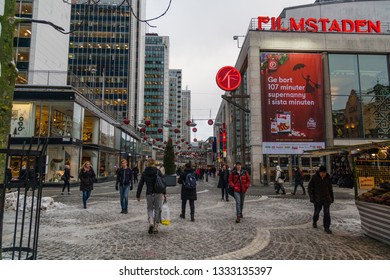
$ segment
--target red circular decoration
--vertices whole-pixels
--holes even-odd
[[[223,90],[228,91],[232,91],[238,88],[241,82],[241,75],[239,71],[235,68],[231,66],[225,66],[220,69],[217,73],[216,78],[217,85]]]
[[[197,138],[194,138],[193,141],[196,142],[197,142]]]
[[[179,133],[181,131],[177,128],[175,129],[174,130],[175,133]]]
[[[148,126],[152,123],[151,122],[150,120],[146,120],[145,123],[146,126]]]
[[[161,139],[160,138],[156,138],[156,141],[160,141]]]
[[[126,118],[123,120],[123,122],[126,126],[127,125],[130,123],[130,120]]]
[[[164,141],[163,144],[166,145],[167,143],[167,141]]]
[[[140,127],[140,132],[143,133],[147,132],[146,131],[146,128],[142,127],[141,129]]]
[[[197,132],[197,128],[193,128],[192,130],[194,133]]]
[[[189,143],[187,140],[186,142],[187,146]]]
[[[148,137],[146,136],[143,138],[145,140],[143,141],[147,141]]]
[[[214,123],[212,119],[209,119],[208,122],[209,125],[213,125],[213,123]]]
[[[187,126],[190,126],[191,122],[191,120],[188,120],[186,123]]]
[[[181,142],[184,142],[185,140],[186,139],[181,139]]]
[[[162,133],[163,131],[163,129],[162,128],[158,128],[157,132],[158,130],[158,133]]]

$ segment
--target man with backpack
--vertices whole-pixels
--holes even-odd
[[[281,190],[283,195],[287,194],[286,193],[283,184],[285,179],[285,175],[283,171],[282,170],[279,165],[276,168],[275,186],[275,190],[276,194],[279,194],[280,189]]]
[[[194,216],[195,214],[195,205],[194,201],[197,200],[196,183],[196,178],[194,173],[194,169],[192,169],[191,164],[192,163],[187,163],[186,162],[184,171],[183,171],[178,180],[178,184],[182,184],[181,190],[182,210],[180,216],[180,218],[185,219],[185,215],[187,200],[189,201],[190,209],[191,221],[194,222],[195,220]]]

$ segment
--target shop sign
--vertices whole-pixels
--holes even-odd
[[[319,149],[324,147],[324,110],[322,72],[322,54],[291,53],[271,53],[265,52],[261,54],[260,68],[263,120],[263,140],[266,144],[263,148],[264,153],[271,154],[301,154],[306,150]]]
[[[370,190],[374,188],[375,186],[375,182],[374,177],[358,177],[359,187],[361,189],[366,190]]]
[[[286,19],[289,23],[289,27],[284,27],[285,20],[283,20],[279,17],[258,16],[258,30],[263,30],[263,24],[271,24],[271,31],[288,31],[311,32],[331,32],[354,33],[381,33],[381,23],[379,20],[374,22],[375,21],[360,19],[355,20],[345,19],[340,20],[325,18],[300,18],[299,20],[292,18]]]
[[[217,85],[223,90],[228,91],[232,91],[238,88],[241,82],[241,75],[239,71],[235,68],[231,66],[225,66],[220,69],[217,73],[216,78]]]

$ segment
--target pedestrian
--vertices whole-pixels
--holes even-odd
[[[164,196],[164,200],[166,200],[166,193],[164,189],[163,193],[155,193],[154,187],[156,180],[157,175],[162,176],[161,170],[160,172],[155,165],[155,160],[149,157],[148,161],[148,165],[145,169],[141,176],[138,186],[136,195],[137,201],[140,201],[140,197],[143,187],[144,183],[146,183],[146,196],[147,206],[148,222],[149,226],[148,231],[149,234],[158,233],[158,226],[160,222],[160,212],[162,204],[162,196]]]
[[[295,167],[294,170],[294,179],[295,183],[294,190],[292,193],[292,195],[295,195],[296,193],[297,187],[300,185],[302,189],[303,193],[303,195],[306,195],[306,193],[305,189],[303,185],[303,179],[304,177],[302,171],[298,168],[300,167]]]
[[[63,178],[64,184],[62,190],[61,195],[64,195],[65,188],[67,187],[68,195],[70,195],[71,194],[70,189],[70,178],[73,178],[70,173],[70,167],[69,165],[65,165],[64,169],[64,173],[61,178],[62,180]]]
[[[229,185],[234,188],[234,197],[236,201],[236,223],[240,223],[240,221],[243,217],[243,211],[245,196],[246,191],[247,191],[250,186],[250,178],[248,172],[242,169],[242,165],[241,162],[236,162],[236,166],[235,170],[232,171],[229,176]]]
[[[137,165],[135,166],[134,166],[132,170],[134,182],[135,183],[133,184],[138,183],[138,178],[139,170]]]
[[[310,199],[310,202],[314,204],[313,225],[312,223],[313,228],[317,228],[317,222],[322,208],[324,209],[323,214],[323,223],[324,229],[327,234],[331,234],[332,232],[330,229],[331,220],[330,213],[330,206],[334,201],[333,189],[331,180],[325,166],[320,166],[319,170],[313,175],[309,183],[308,187],[308,191]]]
[[[275,186],[275,190],[276,194],[279,194],[280,189],[281,190],[283,195],[287,194],[286,193],[283,185],[284,181],[284,180],[282,176],[282,171],[279,165],[276,168]]]
[[[123,214],[127,214],[128,212],[128,197],[129,191],[133,189],[133,180],[132,171],[128,166],[127,160],[123,159],[121,161],[121,168],[118,169],[116,181],[116,188],[117,192],[119,189],[120,197],[120,202],[122,211],[120,212]]]
[[[221,169],[218,173],[219,179],[218,184],[218,188],[220,188],[221,189],[222,199],[223,200],[229,201],[228,193],[229,177],[229,171],[226,164],[223,164]]]
[[[183,172],[179,178],[178,181],[179,184],[182,184],[181,191],[181,198],[182,204],[180,218],[185,219],[186,206],[187,202],[188,201],[189,201],[190,209],[190,213],[191,221],[194,222],[195,220],[195,200],[197,200],[197,196],[196,187],[194,188],[186,188],[185,185],[187,179],[188,181],[188,174],[193,174],[195,177],[194,170],[192,167],[190,162],[189,162],[185,164],[185,168]]]
[[[82,166],[79,172],[80,186],[80,191],[82,191],[83,195],[83,208],[86,209],[87,207],[87,201],[89,198],[93,189],[93,184],[95,183],[96,179],[96,175],[89,161],[86,161]]]

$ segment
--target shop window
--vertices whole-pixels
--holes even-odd
[[[329,57],[329,62],[331,89],[333,132],[335,138],[385,138],[390,136],[390,121],[387,116],[390,114],[389,81],[388,74],[387,57],[384,55],[357,55],[331,54]]]
[[[10,134],[15,137],[31,137],[33,134],[34,122],[32,116],[32,104],[18,104],[14,103],[12,107]]]
[[[72,130],[73,124],[72,117],[58,110],[54,109],[51,116],[51,120],[50,137],[53,137],[72,136]]]

